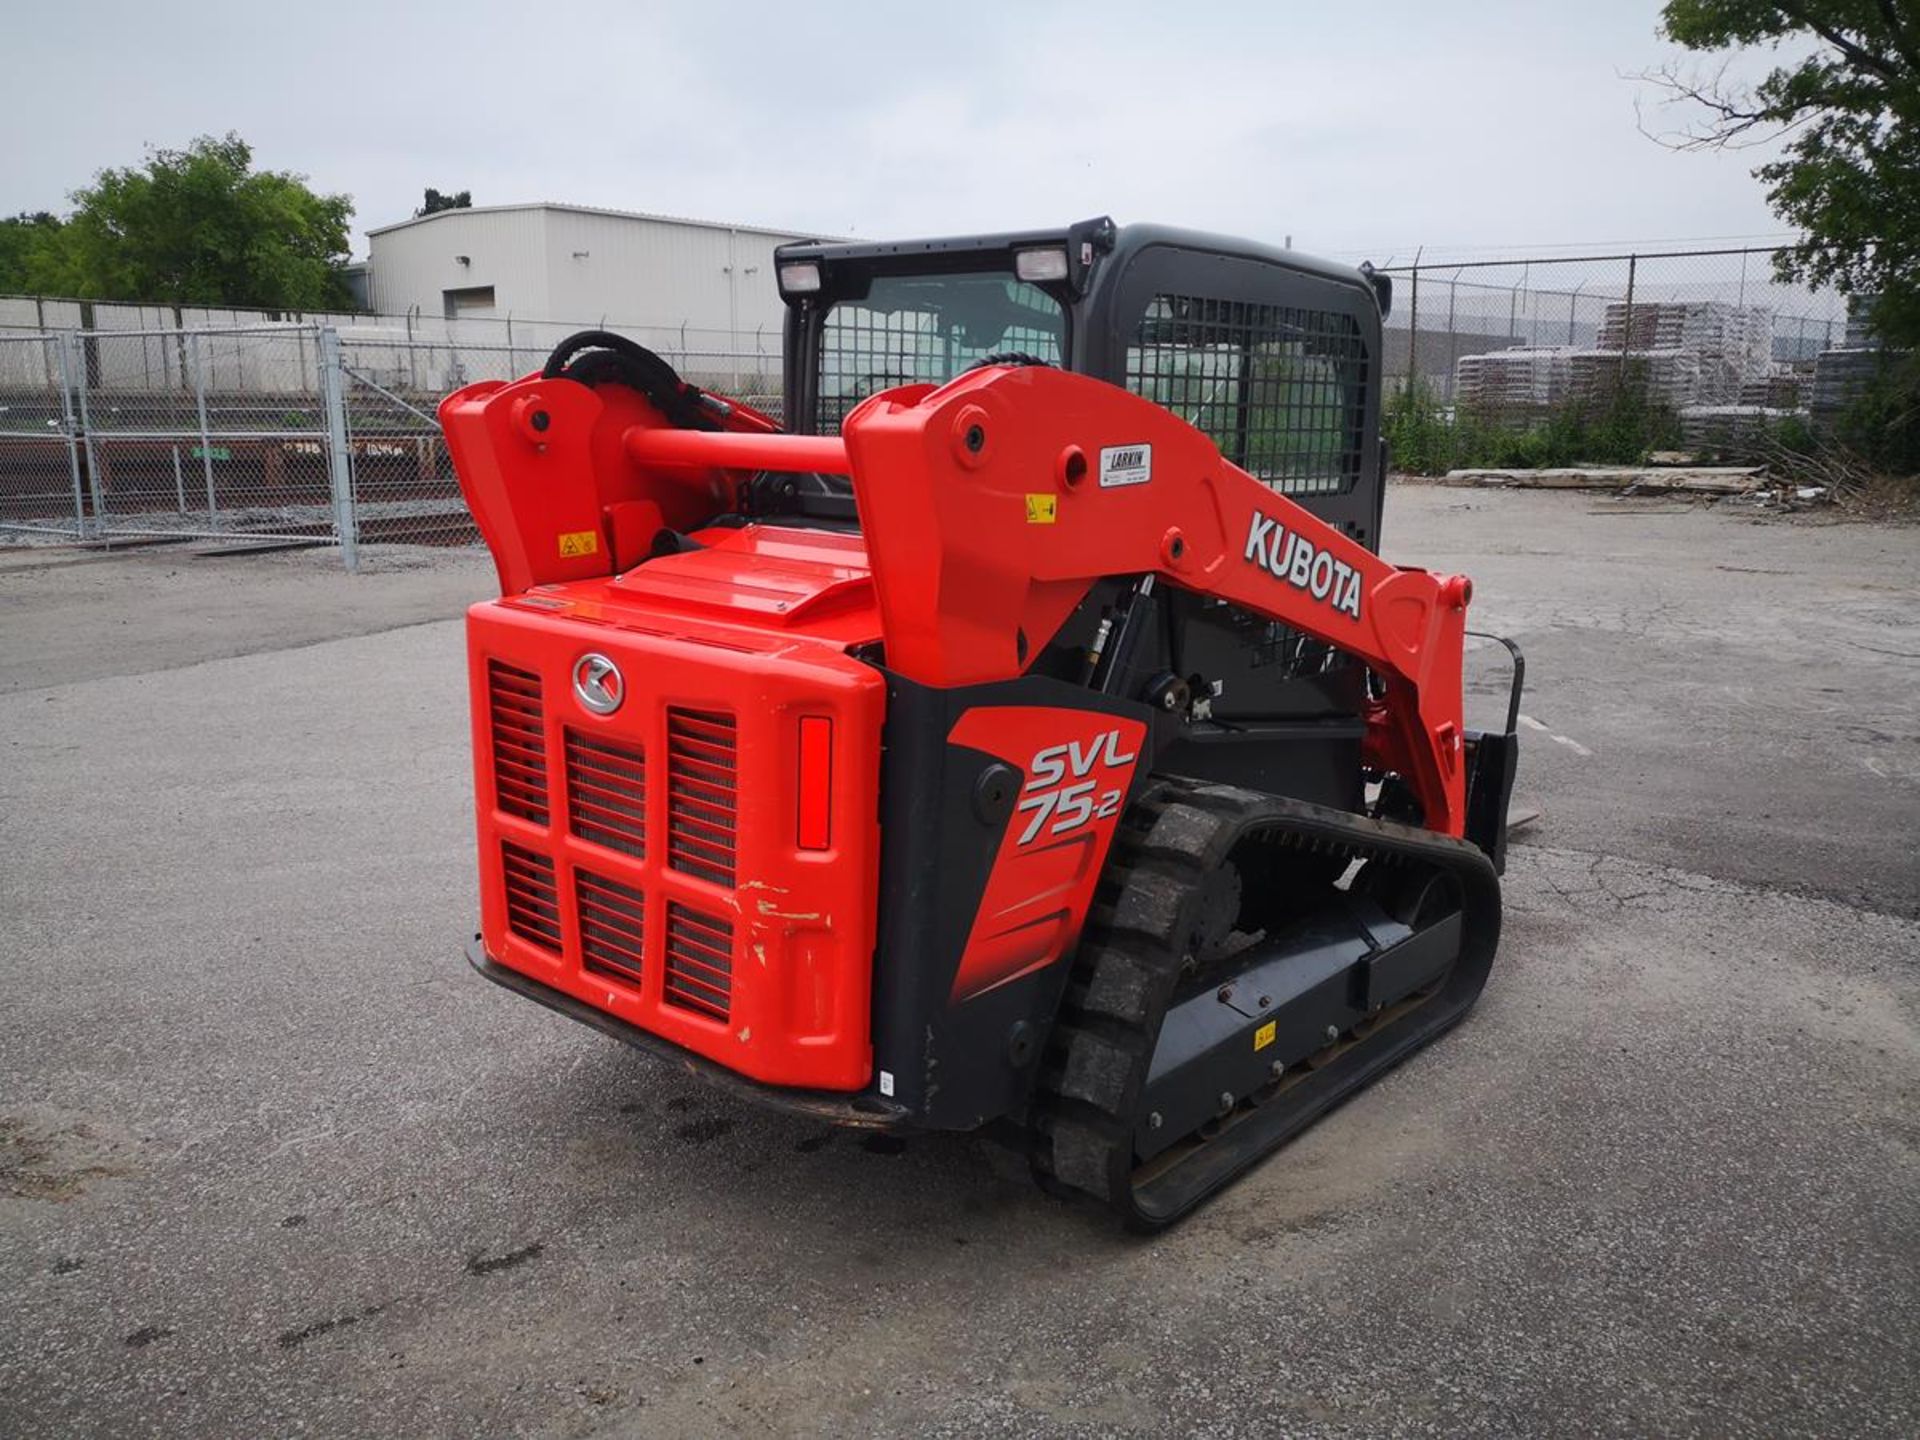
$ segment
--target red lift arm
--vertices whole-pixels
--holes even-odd
[[[743,410],[737,427],[720,433],[672,428],[633,391],[554,380],[479,383],[448,397],[441,415],[478,521],[498,560],[504,591],[612,573],[637,563],[660,524],[691,529],[732,503],[735,473],[763,469],[850,474],[893,671],[940,688],[1016,677],[1100,578],[1146,572],[1277,621],[1363,659],[1382,683],[1368,719],[1368,763],[1401,774],[1422,804],[1428,828],[1459,837],[1465,816],[1462,656],[1470,580],[1391,565],[1224,459],[1208,437],[1159,406],[1101,381],[1044,367],[987,367],[940,386],[906,386],[871,397],[846,419],[842,438],[766,434],[764,417]],[[493,444],[464,444],[470,426],[485,427]],[[512,476],[497,462],[517,455]]]

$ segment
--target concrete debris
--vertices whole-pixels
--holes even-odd
[[[1574,467],[1531,469],[1459,469],[1448,472],[1442,483],[1450,485],[1509,488],[1601,490],[1642,493],[1677,491],[1713,495],[1751,494],[1765,486],[1764,466],[1691,467]]]

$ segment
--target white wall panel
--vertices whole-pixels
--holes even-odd
[[[375,311],[401,316],[416,308],[421,317],[440,318],[444,313],[444,295],[447,290],[490,286],[494,288],[496,313],[545,314],[549,303],[545,248],[546,212],[538,208],[484,209],[444,212],[424,221],[369,235],[371,287]]]
[[[554,206],[457,211],[370,236],[372,293],[376,310],[397,316],[416,306],[421,317],[440,317],[445,290],[490,285],[495,289],[495,316],[512,317],[517,332],[523,322],[601,323],[645,335],[655,345],[669,338],[688,349],[778,349],[784,310],[773,278],[773,249],[793,236],[759,230]],[[470,265],[457,265],[455,254],[469,255]]]

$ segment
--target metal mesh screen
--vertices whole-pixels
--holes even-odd
[[[1178,414],[1211,437],[1225,456],[1277,490],[1290,495],[1333,494],[1349,490],[1360,475],[1370,357],[1356,320],[1345,313],[1163,293],[1153,298],[1126,351],[1126,387]]]
[[[870,394],[905,384],[946,382],[994,353],[1020,352],[1059,366],[1063,362],[1065,322],[1061,305],[1041,289],[999,273],[927,277],[876,277],[864,302],[839,302],[828,311],[821,325],[816,423],[820,433],[836,432],[847,414]]]

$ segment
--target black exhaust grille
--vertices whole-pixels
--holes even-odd
[[[561,949],[560,917],[554,860],[509,842],[502,843],[509,930],[522,938],[558,954]]]
[[[497,661],[489,661],[489,697],[496,803],[501,812],[542,825],[549,824],[550,815],[541,682],[537,674]]]
[[[696,911],[677,902],[669,902],[664,998],[667,1003],[724,1021],[729,1017],[733,942],[733,927],[728,921]]]
[[[673,869],[730,887],[735,881],[737,818],[737,742],[735,718],[728,713],[668,709],[668,859]]]
[[[646,771],[642,748],[568,729],[565,738],[568,805],[572,832],[578,837],[637,858],[644,855],[645,827],[644,803]]]
[[[583,967],[637,985],[642,974],[645,898],[643,891],[581,871],[575,870],[576,898],[580,930]]]

